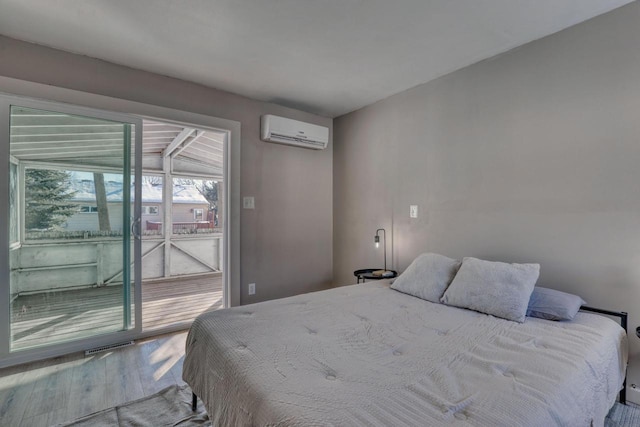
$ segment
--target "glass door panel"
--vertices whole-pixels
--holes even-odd
[[[135,290],[132,230],[139,207],[134,210],[135,194],[132,176],[134,153],[133,135],[134,125],[98,117],[64,113],[59,111],[12,105],[10,110],[9,221],[10,316],[9,349],[13,351],[52,345],[132,329],[135,324]]]

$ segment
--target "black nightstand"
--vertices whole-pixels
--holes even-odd
[[[365,269],[355,270],[353,275],[357,277],[357,284],[362,280],[363,284],[367,280],[374,280],[391,279],[397,277],[398,273],[393,270],[387,270],[388,272],[393,273],[392,275],[382,276],[373,275],[372,273],[379,270],[383,270],[380,268],[375,268],[371,269]]]

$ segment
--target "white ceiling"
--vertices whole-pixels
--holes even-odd
[[[338,116],[476,62],[573,25],[632,1],[630,0],[217,0],[0,0],[0,34],[195,82],[247,96],[332,117]]]

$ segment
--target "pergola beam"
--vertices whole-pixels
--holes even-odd
[[[197,132],[195,136],[189,141],[183,144],[179,148],[175,150],[175,152],[171,154],[172,157],[176,157],[178,155],[189,146],[200,138],[204,136],[205,132],[200,130],[201,131],[195,131]]]
[[[164,248],[164,277],[171,277],[171,239],[173,232],[173,216],[172,212],[173,208],[173,178],[171,172],[172,157],[163,157],[163,226]]]
[[[163,151],[163,157],[169,157],[188,137],[196,130],[193,128],[184,128],[174,139]]]

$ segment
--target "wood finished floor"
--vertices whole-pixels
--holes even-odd
[[[85,358],[83,354],[79,353],[10,368],[0,369],[0,427],[42,427],[73,420],[85,415],[152,394],[172,384],[182,385],[182,369],[187,331],[140,341],[133,346],[98,354]],[[640,410],[638,406],[631,404],[627,406],[616,405],[610,414],[617,423],[612,425],[640,425]]]
[[[31,427],[50,426],[152,394],[172,384],[182,384],[182,368],[187,331],[137,342],[134,346],[98,354],[85,358],[83,352],[43,361],[0,370],[0,426]]]
[[[120,330],[123,322],[122,293],[122,286],[101,287],[21,296],[12,302],[12,346],[14,350]],[[142,289],[143,330],[151,330],[179,323],[190,322],[201,313],[221,308],[222,304],[222,273],[215,273],[202,276],[143,282]]]

